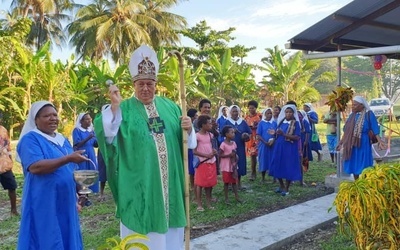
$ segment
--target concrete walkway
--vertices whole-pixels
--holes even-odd
[[[203,236],[195,239],[191,240],[191,249],[196,250],[248,250],[271,249],[278,249],[287,244],[296,238],[313,231],[325,224],[332,222],[338,217],[335,208],[328,212],[328,209],[331,207],[336,196],[336,193],[328,195],[277,211],[253,219]]]

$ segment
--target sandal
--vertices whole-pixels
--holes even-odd
[[[288,196],[289,194],[289,192],[286,192],[284,191],[280,194],[283,196]]]
[[[204,208],[202,207],[197,207],[197,211],[200,212],[204,212]]]
[[[279,187],[275,189],[275,193],[282,193],[283,192]]]

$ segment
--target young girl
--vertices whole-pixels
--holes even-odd
[[[213,134],[209,132],[212,130],[212,124],[211,117],[207,115],[200,115],[197,120],[197,124],[200,130],[196,133],[197,141],[197,146],[194,150],[194,155],[198,156],[201,163],[197,168],[195,172],[194,180],[196,188],[196,195],[198,207],[197,208],[198,211],[204,211],[202,203],[202,189],[205,188],[207,207],[210,209],[214,209],[211,203],[212,188],[217,184],[217,180],[216,161],[217,150],[212,147]]]
[[[274,107],[273,112],[273,121],[277,122],[277,120],[281,110],[281,107],[277,105],[277,106]]]
[[[275,192],[280,193],[283,197],[289,194],[289,188],[292,181],[300,181],[302,177],[301,174],[298,141],[300,138],[300,125],[296,107],[293,105],[285,105],[282,109],[279,115],[277,128],[275,132],[276,136],[276,141],[274,145],[274,153],[272,159],[272,168],[268,174],[279,180],[280,187]],[[287,179],[284,185],[283,179]]]
[[[235,136],[235,129],[231,126],[224,126],[221,133],[225,140],[221,143],[219,153],[220,161],[220,165],[222,173],[222,177],[224,184],[225,203],[229,205],[228,196],[228,188],[231,183],[232,189],[235,195],[236,201],[241,202],[238,196],[237,188],[236,184],[238,180],[237,171],[237,159],[236,150],[237,146],[234,140]]]
[[[242,119],[240,109],[237,105],[231,105],[228,111],[228,118],[225,124],[232,126],[235,130],[235,136],[234,140],[237,146],[237,154],[239,158],[238,165],[238,189],[244,189],[246,188],[241,186],[241,176],[245,176],[247,173],[247,165],[246,158],[245,143],[250,139],[249,135],[251,134],[251,130],[247,123]]]
[[[257,139],[260,141],[258,145],[258,151],[259,171],[262,175],[262,182],[265,182],[265,177],[266,173],[271,167],[272,158],[273,154],[273,146],[275,138],[274,133],[277,125],[275,121],[273,121],[273,112],[272,108],[267,108],[262,115],[262,119],[257,129]]]

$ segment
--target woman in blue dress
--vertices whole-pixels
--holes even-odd
[[[231,125],[235,130],[235,136],[234,140],[237,146],[237,154],[239,158],[238,165],[238,188],[240,189],[244,188],[241,185],[241,176],[247,175],[247,164],[246,159],[245,142],[250,139],[251,130],[247,123],[242,119],[240,109],[237,105],[233,105],[229,107],[228,114],[228,118],[225,123],[225,125]]]
[[[309,139],[311,135],[311,127],[309,122],[308,117],[305,111],[301,110],[297,112],[299,112],[299,116],[301,128],[301,138],[302,154],[303,158],[307,158],[310,161],[314,160],[313,159],[312,153],[311,149],[309,145]]]
[[[74,152],[70,143],[64,136],[56,132],[59,122],[58,114],[53,105],[46,101],[40,101],[32,104],[27,120],[22,130],[17,149],[18,159],[22,165],[25,178],[22,197],[21,220],[17,248],[22,250],[29,249],[45,250],[60,249],[83,249],[81,233],[79,222],[76,188],[73,174],[76,164],[87,160],[82,150]]]
[[[225,125],[226,121],[228,117],[227,118],[227,113],[228,107],[226,106],[222,106],[219,108],[218,115],[216,120],[218,127],[218,131],[221,132],[223,128]],[[220,134],[219,132],[218,140],[219,146],[224,140],[224,138],[221,133]]]
[[[304,104],[303,109],[307,114],[311,129],[311,134],[309,140],[309,146],[311,150],[316,152],[318,156],[318,161],[322,161],[322,154],[318,151],[323,149],[322,148],[319,138],[319,136],[316,130],[315,123],[316,125],[319,121],[318,115],[314,110],[311,103],[308,103]]]
[[[273,108],[268,108],[263,111],[262,115],[262,119],[258,125],[256,134],[259,141],[258,146],[258,151],[259,171],[262,175],[262,182],[265,182],[265,177],[266,173],[271,167],[273,152],[273,146],[275,138],[274,133],[276,129],[276,123],[273,119]]]
[[[364,98],[360,96],[354,96],[352,104],[352,112],[345,123],[343,136],[338,145],[337,149],[339,150],[343,149],[344,171],[349,174],[353,174],[355,179],[357,180],[364,169],[373,165],[372,146],[368,133],[371,129],[378,139],[378,147],[382,150],[386,148],[386,144],[381,139],[379,135],[379,127],[375,115],[370,109],[368,104]]]
[[[80,170],[89,170],[98,169],[97,159],[94,147],[97,147],[97,140],[95,134],[93,130],[92,119],[89,113],[79,113],[76,124],[72,134],[73,140],[74,150],[85,150],[85,156],[91,160],[79,163],[78,168]],[[99,193],[99,181],[97,183],[89,187],[94,193]]]
[[[289,195],[290,184],[294,181],[300,181],[302,177],[300,166],[298,139],[300,139],[300,125],[297,110],[295,105],[290,104],[283,106],[278,118],[277,128],[275,132],[276,136],[276,141],[274,144],[274,153],[272,159],[272,167],[268,174],[279,180],[280,187],[275,190],[283,196]],[[286,180],[284,184],[283,178]]]

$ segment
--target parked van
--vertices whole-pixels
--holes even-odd
[[[379,116],[393,114],[393,106],[391,101],[387,98],[374,98],[376,99],[372,99],[369,104],[370,106],[371,111],[373,111],[376,117],[381,117]]]

